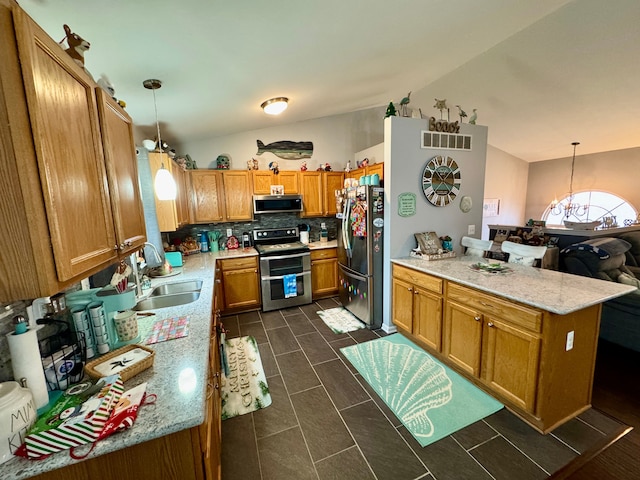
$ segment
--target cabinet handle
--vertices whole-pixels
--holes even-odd
[[[217,391],[219,389],[219,385],[217,382],[214,387]]]
[[[407,290],[411,292],[412,291],[414,290],[410,287],[407,287]]]
[[[419,291],[418,290],[414,290],[414,294],[417,295],[419,294]]]
[[[494,323],[492,322],[488,322],[488,327],[494,327]]]
[[[216,279],[216,283],[219,283],[217,284],[221,283],[221,280],[220,279]]]
[[[117,244],[114,246],[114,250],[116,250],[116,251],[120,249],[120,248]]]
[[[481,322],[481,316],[477,315],[474,318],[474,320],[479,322],[480,320]]]

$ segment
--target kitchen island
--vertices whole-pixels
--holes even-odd
[[[152,280],[152,287],[163,284],[198,279],[203,281],[200,298],[189,304],[155,310],[157,320],[185,315],[189,317],[189,336],[149,346],[156,351],[153,367],[144,371],[125,382],[126,390],[147,381],[147,393],[158,395],[155,404],[141,407],[133,427],[98,442],[85,461],[74,461],[65,450],[42,460],[13,459],[1,465],[2,479],[9,480],[35,477],[41,479],[120,479],[167,478],[178,479],[201,478],[202,463],[205,452],[192,451],[192,444],[202,448],[208,447],[201,428],[207,419],[208,398],[213,385],[208,387],[210,375],[210,346],[216,259],[258,255],[254,248],[199,254],[187,257],[179,275]],[[77,450],[81,454],[89,450],[87,445]]]
[[[634,287],[548,270],[505,263],[509,273],[488,273],[472,269],[471,264],[488,261],[477,257],[469,257],[432,261],[409,257],[392,260],[392,320],[398,329],[481,388],[495,397],[539,431],[547,433],[590,407],[591,396],[602,302],[632,292]]]

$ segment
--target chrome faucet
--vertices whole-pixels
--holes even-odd
[[[133,253],[131,256],[131,260],[132,268],[136,283],[136,297],[139,298],[143,296],[142,287],[142,277],[141,273],[146,265],[146,263],[139,268],[138,269],[137,257],[137,253]],[[149,246],[153,251],[155,260],[161,265],[164,263],[155,245],[149,242],[145,242],[142,247]]]

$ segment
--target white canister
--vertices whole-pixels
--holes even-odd
[[[304,244],[308,244],[309,242],[309,232],[307,231],[301,231],[300,234],[300,241]]]
[[[27,432],[35,422],[37,418],[37,409],[31,392],[27,389],[22,387],[15,381],[0,383],[0,464],[12,459],[15,452],[22,443]]]

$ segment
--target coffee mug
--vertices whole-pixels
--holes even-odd
[[[114,317],[114,321],[118,338],[122,342],[133,340],[138,336],[138,330],[137,315],[135,311],[127,310],[128,311],[118,312]]]

